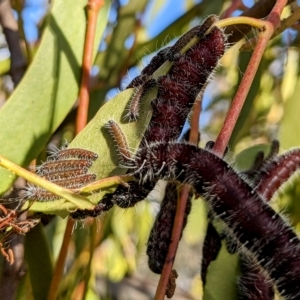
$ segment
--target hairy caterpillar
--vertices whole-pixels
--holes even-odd
[[[62,149],[58,151],[54,154],[53,159],[58,160],[60,160],[70,158],[74,158],[83,159],[87,160],[92,161],[96,160],[98,158],[98,154],[95,154],[97,153],[85,149],[77,148],[68,148],[66,149]]]
[[[270,160],[266,160],[262,166],[258,171],[258,173],[256,176],[256,181],[257,183],[255,187],[258,193],[264,197],[267,201],[271,200],[276,191],[280,188],[280,186],[286,182],[300,167],[300,149],[294,149],[289,151]]]
[[[175,62],[169,73],[165,76],[161,76],[158,80],[158,93],[157,97],[152,103],[153,114],[148,128],[141,143],[141,145],[156,141],[167,141],[177,139],[180,134],[186,119],[193,105],[196,96],[205,84],[224,52],[226,37],[221,29],[214,27],[210,33],[202,38],[194,47],[181,56],[179,60]],[[121,186],[117,189],[117,194],[128,195],[128,189]],[[209,22],[204,22],[204,27],[200,32],[202,37],[211,24],[211,18]],[[131,183],[130,192],[134,191],[137,196],[139,188],[137,184]],[[138,195],[139,199],[128,201],[128,207],[144,198]],[[124,197],[118,201],[118,197],[114,197],[114,201],[118,206],[120,201],[124,208]],[[192,29],[194,35],[196,31]],[[104,197],[112,197],[108,195]]]
[[[194,37],[198,37],[199,41],[189,50],[178,58],[167,75],[159,77],[157,81],[158,91],[156,99],[152,103],[153,114],[148,127],[142,140],[141,145],[147,144],[156,141],[169,141],[176,140],[179,136],[197,95],[205,85],[219,61],[225,50],[226,38],[222,30],[217,27],[213,27],[210,33],[205,35],[206,31],[211,27],[216,20],[216,16],[210,16],[200,25],[190,31],[180,39],[174,46],[164,51],[159,52],[158,57],[154,57],[149,65],[139,79],[132,81],[128,87],[134,87],[141,88],[140,82],[144,80],[145,76],[149,79],[151,72],[155,71],[167,58],[167,52],[171,50],[173,58],[183,47],[187,43]],[[139,201],[144,199],[155,185],[142,186],[142,190],[138,183],[132,182],[129,189],[120,185],[112,195],[105,195],[102,200],[110,206],[114,204],[124,208],[133,206]],[[108,124],[109,130],[112,136],[115,141],[122,140],[118,136],[121,130],[118,130],[118,135],[113,132],[111,124]],[[121,143],[118,151],[123,160],[130,159],[124,154],[123,143]],[[82,211],[81,219],[89,215],[89,211]],[[77,217],[81,215],[79,211],[71,217]],[[128,114],[138,114],[134,110]],[[95,212],[90,212],[93,216]],[[143,93],[147,92],[144,88]],[[137,107],[137,103],[133,106]]]
[[[98,155],[91,151],[78,148],[73,148],[65,149],[65,148],[55,152],[50,156],[50,160],[46,161],[40,166],[36,168],[37,174],[50,181],[60,186],[67,188],[78,188],[95,180],[97,175],[93,174],[88,174],[88,170],[92,165],[93,161],[97,159]],[[34,185],[29,184],[22,190],[22,198],[40,201],[52,201],[60,198],[60,197],[44,189]]]
[[[126,89],[135,87],[136,88],[140,87],[141,86],[147,81],[151,79],[153,74],[167,59],[167,53],[170,51],[171,47],[166,47],[158,52],[151,60],[149,64],[142,70],[141,75],[140,75],[136,77],[127,85]]]
[[[158,89],[157,97],[152,103],[153,114],[148,128],[146,131],[142,142],[166,141],[170,141],[178,138],[182,130],[184,124],[193,105],[197,95],[205,85],[219,61],[225,50],[225,45],[226,37],[221,29],[214,27],[209,34],[203,37],[200,41],[177,60],[175,61],[173,66],[167,75],[159,77],[157,81]]]
[[[239,291],[239,300],[269,300],[274,299],[275,295],[274,294],[274,290],[273,285],[268,275],[257,263],[251,256],[240,253],[241,267],[241,275],[238,281]]]
[[[212,153],[189,144],[177,143],[154,143],[139,150],[134,161],[128,166],[136,168],[135,174],[142,183],[159,179],[172,180],[178,181],[192,185],[198,193],[208,200],[214,213],[225,222],[235,237],[249,252],[253,254],[262,267],[267,271],[270,277],[275,283],[280,293],[288,299],[298,299],[300,295],[300,242],[297,236],[278,214],[241,178],[225,161]]]
[[[147,244],[147,248],[148,262],[149,267],[154,273],[161,274],[163,266],[165,262],[171,240],[172,232],[177,205],[178,192],[177,191],[177,185],[175,184],[169,183],[166,188],[166,193],[164,198],[162,201],[160,210],[158,214],[151,230]],[[191,199],[192,195],[190,193],[186,208],[185,213],[183,225],[183,230],[186,225],[188,216],[191,210]]]
[[[277,155],[279,151],[279,142],[275,139],[272,143],[269,155],[265,159],[262,151],[258,153],[252,167],[248,170],[241,173],[242,177],[246,176],[246,180],[250,179],[250,183],[259,195],[262,196],[265,201],[270,201],[275,193],[300,167],[300,149],[295,149],[287,152],[282,155],[278,156]],[[243,299],[255,299],[254,293],[260,290],[264,291],[265,298],[256,298],[258,299],[273,299],[274,295],[274,290],[266,273],[250,258],[246,258],[245,255],[241,255],[242,264],[243,266],[242,270],[248,273],[243,274],[239,280],[239,286]],[[209,244],[216,240],[216,237],[208,232],[205,241],[205,243]],[[205,257],[209,257],[210,253],[204,248],[204,265],[208,262]],[[253,290],[252,295],[245,291],[251,291],[251,285]],[[202,279],[206,277],[202,270]],[[266,298],[266,292],[270,296]],[[229,252],[234,253],[237,251],[235,250]],[[259,290],[256,286],[260,286]],[[245,298],[248,294],[249,298]]]
[[[202,251],[201,272],[201,278],[204,286],[206,283],[206,278],[207,270],[211,261],[215,260],[221,248],[221,239],[218,233],[215,228],[209,220],[208,224],[206,234]]]
[[[79,170],[77,169],[87,168],[87,169],[91,167],[92,166],[92,162],[87,160],[77,159],[71,159],[69,160],[50,161],[44,162],[41,166],[37,167],[37,174],[43,176],[47,176],[56,172],[68,171]]]

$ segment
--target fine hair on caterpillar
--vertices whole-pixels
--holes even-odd
[[[138,117],[138,112],[139,102],[148,89],[154,85],[155,81],[149,77],[162,63],[168,59],[174,61],[173,65],[167,75],[161,76],[156,81],[158,89],[157,97],[152,103],[153,114],[148,128],[144,136],[144,141],[151,142],[165,140],[173,140],[178,138],[185,122],[196,98],[209,79],[219,60],[225,50],[226,37],[221,29],[214,27],[209,34],[205,35],[206,31],[216,22],[217,16],[210,16],[200,25],[192,29],[177,41],[175,45],[159,52],[151,61],[139,77],[131,82],[128,87],[136,87],[137,91],[134,93],[132,101],[129,108],[128,116]],[[195,37],[199,40],[189,47],[189,42]],[[141,78],[146,74],[148,79],[140,83]],[[135,84],[136,80],[140,82]],[[179,52],[184,49],[183,53]]]
[[[209,17],[203,24],[198,26],[197,29],[192,29],[192,34],[188,33],[188,40],[198,35],[200,39],[192,48],[182,55],[174,62],[173,66],[167,75],[159,77],[157,81],[158,89],[157,97],[153,100],[151,105],[153,112],[151,120],[142,140],[142,145],[156,141],[167,141],[177,139],[179,136],[197,95],[205,85],[210,75],[214,70],[225,50],[226,37],[221,29],[214,27],[208,35],[204,35],[207,30],[215,22],[215,17]],[[121,207],[129,207],[144,198],[140,195],[139,200],[123,196],[128,194],[128,188],[120,186],[114,194],[114,196],[107,195],[103,198],[112,197],[117,205],[121,204]],[[166,51],[164,52],[160,51],[159,57],[154,67],[150,64],[151,71],[161,64]],[[139,190],[137,183],[130,183],[130,192]],[[110,130],[115,141],[120,140],[116,134]],[[124,159],[121,149],[117,150]],[[178,44],[174,44],[177,50],[179,49]],[[116,195],[120,195],[121,200],[119,201]],[[154,57],[151,62],[156,60]],[[137,192],[132,194],[138,195]]]
[[[266,271],[261,268],[260,266],[251,255],[247,255],[244,253],[240,253],[241,270],[241,274],[238,280],[239,294],[239,298],[237,299],[244,300],[272,300],[275,298],[275,294],[274,290],[273,283],[270,279]]]
[[[242,179],[238,175],[225,161],[209,151],[184,143],[153,143],[147,147],[141,148],[136,155],[134,164],[139,171],[134,173],[141,183],[151,182],[161,179],[178,181],[192,185],[198,193],[202,195],[209,203],[215,215],[219,216],[231,230],[233,234],[246,250],[250,252],[267,272],[276,285],[281,295],[289,299],[299,299],[300,293],[300,242],[297,236],[278,214]]]
[[[76,189],[94,181],[97,178],[95,174],[88,173],[89,169],[94,161],[98,158],[97,154],[89,150],[78,148],[67,148],[63,147],[62,149],[53,152],[50,156],[50,160],[48,160],[36,168],[37,174],[43,178],[52,182],[62,187],[70,189]],[[41,201],[51,201],[59,199],[60,197],[42,188],[32,184],[29,184],[23,188],[21,194],[23,199],[27,199]]]
[[[279,151],[279,141],[273,140],[271,146],[270,153],[265,157],[262,151],[258,152],[254,161],[253,165],[250,169],[239,174],[243,178],[246,180],[265,201],[270,201],[273,197],[275,192],[299,169],[300,163],[300,153],[299,149],[294,149],[284,153],[284,154],[277,156]],[[252,266],[250,265],[253,259],[245,259],[245,255],[242,254],[243,264],[248,264],[247,268],[242,268],[243,273],[243,269],[247,274],[242,273],[240,281],[241,283],[239,287],[243,297],[246,297],[246,291],[240,288],[246,285],[249,291],[252,283],[253,292],[259,284],[260,289],[267,291],[270,295],[272,289],[270,284],[270,280],[262,270],[259,270],[259,265]],[[237,241],[230,242],[231,238],[230,234],[226,236],[227,246],[234,244],[235,248],[240,246]],[[206,234],[205,243],[211,244],[216,238],[210,234]],[[203,252],[204,257],[211,254],[205,252],[206,249],[204,247]],[[234,254],[237,250],[232,251],[229,252]],[[264,299],[274,299],[271,297],[267,298],[261,298]],[[254,274],[250,274],[253,270]],[[251,297],[247,299],[252,299]]]
[[[174,46],[174,51],[172,47],[160,51],[151,61],[149,65],[142,72],[141,76],[133,80],[128,86],[140,89],[142,84],[148,84],[152,86],[151,78],[152,73],[167,60],[167,54],[171,50],[173,54],[169,58],[177,53],[187,46],[181,55],[177,55],[176,59],[171,69],[167,75],[159,77],[156,83],[158,87],[157,97],[151,103],[153,113],[148,127],[142,140],[141,145],[146,145],[149,143],[157,141],[169,141],[176,140],[180,135],[183,127],[190,111],[197,96],[205,85],[218,63],[226,48],[226,37],[222,29],[215,27],[205,36],[206,31],[212,26],[217,19],[217,16],[210,16],[200,25],[188,32],[186,37],[182,37]],[[154,186],[149,184],[141,188],[137,182],[130,183],[130,188],[119,186],[113,195],[105,195],[100,201],[104,203],[109,203],[110,207],[114,204],[124,208],[130,207],[134,205],[145,198]],[[108,127],[113,139],[117,144],[119,154],[123,161],[130,161],[129,154],[125,154],[126,142],[116,124],[110,121],[106,126]],[[71,217],[83,217],[89,215],[86,209],[81,216],[79,211]],[[190,46],[184,44],[184,41],[188,43],[194,38],[197,38],[197,42]],[[139,108],[139,99],[134,99],[134,108]],[[138,116],[138,110],[134,111],[129,111],[128,115]],[[147,92],[147,88],[143,88],[141,95]],[[95,211],[90,214],[95,216]],[[98,203],[103,208],[103,204]],[[96,210],[100,213],[100,208]]]
[[[195,100],[198,93],[202,90],[225,50],[225,37],[222,31],[215,27],[211,32],[183,55],[179,59],[174,62],[173,66],[167,75],[159,77],[157,81],[158,91],[156,99],[152,101],[152,106],[153,114],[148,128],[145,133],[144,138],[148,143],[156,141],[169,140],[173,140],[178,138]],[[210,57],[206,57],[209,53]]]
[[[149,267],[154,273],[161,274],[163,266],[165,262],[171,241],[172,231],[173,228],[177,205],[178,191],[177,192],[178,186],[173,183],[169,183],[165,189],[165,195],[162,201],[160,210],[156,218],[150,233],[149,238],[147,244],[147,248],[146,252],[148,256],[148,263]],[[182,231],[187,223],[187,218],[191,210],[192,202],[192,194],[190,194],[187,203],[184,217]]]
[[[256,191],[268,201],[272,199],[273,196],[278,190],[300,167],[300,149],[293,149],[281,155],[274,156],[270,159],[266,159],[261,166],[257,171],[255,177],[255,187]]]

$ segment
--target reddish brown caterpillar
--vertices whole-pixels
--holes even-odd
[[[130,105],[128,109],[128,112],[125,117],[127,118],[128,117],[130,121],[134,121],[138,119],[140,112],[140,104],[142,100],[147,94],[149,90],[150,89],[154,86],[156,86],[156,81],[153,79],[148,79],[144,84],[137,86],[135,91],[130,102]]]
[[[48,201],[55,200],[60,198],[60,196],[56,195],[49,191],[37,186],[33,185],[29,185],[24,188],[23,195],[23,197],[27,199],[42,201]],[[53,180],[52,182],[56,184],[65,188],[74,189],[79,188],[87,184],[92,182],[96,179],[96,175],[94,174],[87,174],[81,175],[79,176],[74,174],[74,177],[66,179],[60,180]]]
[[[121,161],[123,162],[129,160],[131,156],[131,153],[130,153],[128,144],[126,138],[123,133],[121,129],[115,121],[111,120],[109,120],[105,126],[108,129],[111,136],[116,143],[119,156]]]
[[[210,33],[205,36],[203,35],[212,24],[212,17],[209,21],[205,21],[197,30],[201,30],[199,34],[202,38],[201,40],[175,62],[168,75],[162,76],[158,79],[158,93],[157,97],[152,103],[153,114],[148,128],[141,143],[143,145],[155,141],[167,141],[177,139],[179,136],[196,97],[211,75],[224,51],[226,38],[222,30],[216,27],[213,28]],[[119,186],[116,193],[120,195],[128,194],[128,189],[124,187]],[[130,184],[130,192],[134,191],[134,194],[139,194],[139,190],[138,185]],[[127,202],[128,207],[143,199],[140,195],[139,199],[133,199]],[[124,208],[124,198],[119,201],[117,197],[114,197],[115,202],[118,206],[121,201]],[[103,198],[111,197],[109,194]],[[197,33],[193,29],[193,35]]]
[[[77,148],[71,148],[69,149],[62,149],[54,153],[50,157],[51,160],[44,162],[41,166],[37,167],[37,174],[50,181],[62,187],[72,189],[79,188],[89,183],[93,182],[96,178],[96,174],[88,174],[88,170],[92,165],[93,161],[99,156],[95,153],[88,150]],[[60,197],[46,190],[35,185],[28,184],[23,190],[22,194],[22,198],[40,201],[52,201],[60,198]]]
[[[75,158],[92,161],[96,160],[98,158],[98,154],[94,152],[85,149],[77,148],[69,148],[65,149],[62,149],[55,153],[55,155],[54,159],[57,160],[63,160],[69,158]]]
[[[172,55],[182,49],[184,41],[189,42],[193,37],[197,36],[201,38],[196,44],[176,61],[168,74],[159,78],[157,83],[158,87],[158,92],[157,97],[152,103],[153,114],[143,139],[141,145],[156,141],[163,141],[176,140],[179,136],[197,95],[205,85],[219,61],[225,50],[226,37],[221,29],[213,27],[210,33],[205,35],[206,31],[213,25],[217,18],[214,16],[210,16],[202,24],[188,32],[186,37],[181,38],[174,46],[175,47]],[[105,195],[102,200],[110,207],[114,204],[124,208],[133,206],[139,201],[143,200],[153,187],[154,185],[141,188],[138,183],[130,183],[130,188],[119,186],[113,195]],[[166,60],[166,55],[171,48],[166,51],[160,51],[159,56],[151,61],[150,65],[138,80],[133,80],[128,87],[136,86],[140,87],[141,80],[144,84],[145,72],[148,81],[150,73],[154,71]],[[71,217],[75,217],[83,218],[88,215],[88,211],[82,211],[82,217],[79,211]],[[126,160],[127,155],[122,154],[123,145],[119,150],[120,156]],[[117,135],[113,134],[114,140],[118,141]],[[91,215],[95,216],[95,212],[91,211]],[[100,209],[95,209],[100,213]],[[99,201],[99,205],[103,208]]]
[[[263,152],[259,152],[251,169],[243,173],[250,179],[250,184],[255,188],[257,193],[261,195],[266,201],[270,201],[276,192],[300,167],[300,149],[295,149],[287,152],[282,155],[278,156],[279,148],[279,142],[275,139],[272,143],[269,155],[265,159]],[[244,299],[274,299],[274,289],[270,282],[269,276],[261,269],[253,259],[246,258],[242,255],[241,259],[242,267],[242,274],[239,280],[239,288],[241,295]],[[259,294],[258,291],[260,291],[261,298],[258,298]]]
[[[202,89],[210,77],[225,49],[225,45],[226,37],[221,29],[214,27],[209,34],[205,36],[194,46],[177,60],[167,75],[159,77],[157,82],[158,88],[157,98],[152,103],[153,114],[148,128],[145,133],[142,143],[148,143],[156,141],[167,141],[177,139],[180,135],[185,122],[191,110],[197,95]]]
[[[262,165],[258,170],[256,176],[255,176],[253,185],[256,189],[257,193],[263,196],[267,201],[271,200],[273,196],[278,190],[300,167],[300,149],[293,149],[281,155],[275,157],[271,159],[267,158],[264,161]]]
[[[88,172],[88,168],[86,167],[84,167],[84,168],[72,170],[68,170],[56,171],[45,174],[46,175],[42,177],[50,181],[61,180],[65,180],[69,178],[72,178],[86,174]]]
[[[191,145],[180,143],[154,143],[139,150],[135,158],[135,162],[128,166],[137,168],[135,174],[142,183],[159,179],[174,180],[192,185],[198,193],[207,199],[214,213],[225,222],[239,242],[244,247],[253,254],[262,267],[267,271],[270,277],[275,283],[281,295],[289,299],[300,299],[300,240],[294,232],[276,212],[256,193],[251,186],[247,183],[223,160],[209,151]]]
[[[70,159],[68,160],[48,161],[47,161],[37,168],[37,174],[43,176],[48,176],[48,174],[57,172],[68,171],[90,168],[92,166],[92,162],[87,160],[79,159]]]
[[[151,230],[147,244],[147,248],[148,262],[149,267],[154,273],[161,274],[163,266],[165,262],[171,240],[172,230],[174,225],[174,221],[176,212],[177,204],[178,193],[176,184],[169,183],[166,188],[166,193],[164,198],[162,201],[160,210],[158,214]],[[191,200],[192,195],[190,194],[187,202],[183,224],[182,230],[186,225],[188,216],[191,210],[192,205]]]

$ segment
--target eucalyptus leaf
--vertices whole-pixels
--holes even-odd
[[[79,0],[75,1],[69,0],[57,1],[53,3],[50,13],[47,17],[46,26],[41,42],[33,61],[22,80],[10,98],[0,111],[0,127],[1,155],[21,166],[27,166],[42,150],[53,133],[65,118],[77,99],[81,74],[81,66],[86,26],[86,0]],[[96,51],[100,37],[106,27],[108,13],[111,1],[105,1],[105,5],[101,10],[99,15],[95,39],[94,51]],[[0,169],[0,193],[5,192],[11,185],[16,176],[5,169]]]
[[[126,137],[130,149],[137,149],[150,120],[151,116],[150,102],[156,96],[156,89],[152,89],[152,92],[149,92],[147,98],[150,101],[143,101],[141,106],[140,117],[138,121],[129,123],[124,121],[127,107],[133,93],[133,89],[128,89],[119,94],[103,106],[85,128],[70,144],[68,148],[81,148],[90,150],[98,154],[98,158],[90,169],[90,173],[95,173],[98,179],[105,178],[111,176],[125,174],[127,170],[119,166],[119,157],[114,142],[105,126],[108,121],[112,119],[119,124],[119,126]],[[46,213],[54,213],[62,216],[77,208],[64,200],[64,199],[46,202],[36,202],[32,205],[31,210],[36,211],[42,211]],[[102,191],[89,197],[91,201],[95,204],[107,193],[111,193],[115,190],[110,188]]]
[[[258,152],[263,151],[265,156],[266,157],[269,153],[271,149],[271,144],[257,144],[242,151],[236,155],[235,160],[235,165],[239,170],[244,171],[249,169],[252,167]]]
[[[204,288],[204,300],[233,300],[237,299],[237,290],[236,281],[239,271],[238,254],[229,254],[226,249],[225,243],[222,241],[222,247],[218,256],[216,260],[211,263],[208,269],[207,278],[207,282]]]
[[[142,99],[139,112],[140,116],[136,122],[126,122],[126,113],[131,99],[135,89],[128,89],[120,93],[101,107],[97,114],[71,143],[68,148],[81,148],[90,150],[98,154],[98,158],[89,170],[92,173],[96,174],[96,180],[105,178],[116,175],[122,175],[126,173],[127,169],[119,166],[119,155],[114,141],[105,127],[109,120],[114,120],[119,126],[127,140],[130,149],[134,155],[143,137],[143,135],[150,121],[152,113],[151,104],[152,100],[156,98],[157,92],[157,87],[152,87]],[[50,214],[57,214],[63,217],[67,216],[71,212],[79,208],[63,199],[44,202],[35,201],[30,209],[34,211],[39,211]],[[88,197],[91,202],[96,204],[102,199],[105,194],[114,192],[116,186],[101,190],[98,193],[94,193]],[[153,77],[156,78],[161,75],[165,75],[169,70],[173,63],[166,61],[159,69],[154,72]]]
[[[53,273],[52,259],[42,224],[40,223],[32,229],[26,234],[25,243],[25,247],[26,251],[25,253],[26,261],[28,265],[29,269],[29,273],[31,281],[31,286],[33,291],[34,299],[37,300],[41,300],[45,299],[45,295],[48,294]]]

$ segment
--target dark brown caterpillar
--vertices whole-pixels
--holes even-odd
[[[224,35],[223,31],[215,26],[210,33],[204,37],[191,49],[176,62],[174,64],[168,75],[162,76],[158,79],[158,93],[157,97],[152,103],[153,114],[148,128],[141,143],[141,145],[156,141],[168,141],[177,139],[180,135],[182,129],[194,102],[195,98],[207,81],[218,63],[225,50],[226,37]],[[129,192],[138,197],[137,199],[128,199],[127,203],[128,207],[144,199],[139,193],[139,188],[137,184],[131,183]],[[124,197],[120,198],[113,196],[113,201],[117,206],[121,202],[121,207],[125,208]],[[117,190],[117,195],[128,195],[128,188],[120,186]],[[203,35],[212,24],[204,22],[205,27],[201,32]],[[111,195],[107,195],[103,198],[111,197]],[[196,32],[192,29],[194,34]]]
[[[273,285],[268,275],[257,263],[251,256],[240,253],[241,269],[241,275],[238,280],[239,292],[239,298],[237,299],[244,300],[273,300],[275,296]]]
[[[161,204],[161,207],[151,230],[148,241],[147,246],[148,263],[149,267],[154,273],[161,274],[163,266],[165,262],[171,240],[172,231],[176,212],[178,195],[177,186],[176,184],[169,183],[166,188],[166,193],[164,198]],[[192,194],[190,194],[188,199],[184,217],[183,230],[186,225],[188,216],[191,210],[191,202]]]
[[[212,153],[188,144],[178,143],[154,143],[139,150],[134,161],[129,167],[136,167],[136,175],[142,183],[159,179],[174,180],[192,185],[198,193],[207,199],[214,213],[225,222],[240,244],[253,254],[262,267],[267,271],[270,277],[275,283],[281,295],[289,299],[300,299],[300,240],[294,232],[276,212],[256,193],[251,186],[247,183],[222,159]]]
[[[216,259],[222,245],[221,243],[221,239],[218,233],[215,228],[209,220],[208,224],[204,243],[202,251],[202,255],[203,255],[201,263],[201,278],[204,286],[206,283],[206,276],[208,267],[211,262]]]
[[[214,27],[209,34],[205,35],[207,29],[211,27],[215,21],[217,17],[209,17],[203,24],[187,33],[187,37],[182,37],[174,46],[173,54],[178,52],[184,47],[183,42],[187,42],[196,36],[200,39],[196,44],[176,61],[168,74],[164,76],[159,77],[157,81],[158,89],[157,97],[152,103],[153,114],[148,128],[141,143],[143,145],[157,141],[172,141],[177,139],[180,135],[183,127],[197,95],[205,85],[217,65],[220,58],[225,51],[226,37],[221,29]],[[136,183],[130,183],[130,188],[119,186],[114,194],[104,196],[103,200],[111,206],[112,203],[124,208],[135,205],[139,201],[143,200],[150,190],[144,186],[142,192],[140,186]],[[159,67],[166,59],[166,54],[172,47],[167,52],[161,51],[158,57],[152,60],[149,67],[142,75],[148,75]],[[129,86],[140,86],[133,81]],[[84,211],[84,217],[88,212]],[[119,149],[119,153],[123,156],[121,152]]]
[[[292,175],[300,168],[300,149],[295,149],[287,152],[281,155],[277,156],[272,159],[268,159],[263,163],[262,167],[258,170],[258,174],[254,179],[256,183],[255,187],[258,193],[262,196],[268,201],[272,199],[273,196],[284,183],[289,180]]]
[[[166,76],[162,76],[157,80],[158,90],[157,98],[152,103],[153,114],[148,128],[145,133],[142,143],[148,143],[156,141],[169,141],[177,139],[181,133],[183,127],[187,117],[191,110],[197,95],[210,77],[225,49],[225,45],[226,39],[222,31],[218,28],[214,27],[211,32],[200,40],[197,44],[178,59],[174,64],[170,71]]]
[[[152,59],[148,65],[142,70],[141,75],[140,75],[136,77],[130,82],[126,88],[126,89],[130,88],[139,87],[152,78],[153,73],[167,60],[167,54],[171,48],[172,47],[166,47],[158,52]]]

